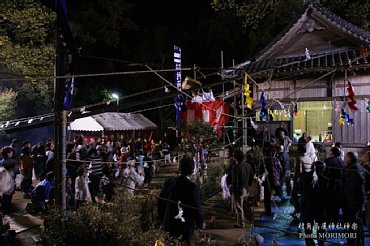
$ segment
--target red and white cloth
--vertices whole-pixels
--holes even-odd
[[[217,100],[212,102],[194,103],[190,101],[186,101],[186,111],[182,113],[182,121],[186,123],[190,123],[195,120],[200,120],[209,123],[212,127],[213,125],[218,133],[221,129],[221,127],[227,125],[229,120],[228,114],[229,112],[230,105],[221,100]]]

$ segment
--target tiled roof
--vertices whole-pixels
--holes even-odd
[[[358,27],[338,16],[320,4],[316,3],[309,6],[312,8],[316,10],[324,16],[333,22],[339,25],[340,27],[356,36],[360,39],[367,43],[370,43],[370,33]]]
[[[263,49],[255,56],[257,60],[275,46],[275,44],[287,37],[288,34],[299,21],[299,20],[307,18],[307,15],[311,15],[313,13],[318,15],[325,20],[330,23],[334,23],[334,24],[345,32],[347,32],[351,34],[365,44],[370,44],[370,33],[354,25],[340,17],[335,14],[317,2],[311,3],[305,8],[303,13],[289,26],[288,26],[277,36]]]
[[[335,52],[319,54],[311,57],[311,59],[306,59],[305,55],[292,57],[278,58],[256,62],[251,63],[245,67],[247,73],[252,74],[255,76],[266,76],[273,70],[274,73],[286,74],[293,73],[298,71],[302,72],[306,71],[319,70],[327,70],[340,67],[344,68],[350,65],[357,67],[367,67],[370,63],[370,56],[364,57],[359,59],[360,55],[360,50],[350,49]]]
[[[301,15],[262,50],[256,56],[256,61],[254,62],[240,64],[233,68],[229,68],[222,71],[222,78],[228,78],[237,77],[242,75],[245,69],[248,73],[258,77],[265,77],[273,70],[274,76],[278,74],[290,74],[298,72],[308,72],[314,70],[327,70],[336,67],[344,67],[348,65],[349,60],[354,61],[352,65],[360,67],[367,67],[370,62],[370,56],[364,58],[358,59],[360,55],[360,50],[349,47],[344,47],[339,50],[330,50],[318,54],[312,55],[312,59],[306,60],[305,54],[281,57],[274,55],[274,49],[278,44],[287,40],[295,33],[298,25],[310,15],[314,15],[332,25],[334,28],[352,36],[358,43],[367,46],[370,44],[370,33],[352,24],[330,11],[319,3],[315,1],[308,4]]]

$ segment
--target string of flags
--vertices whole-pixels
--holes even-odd
[[[261,118],[267,120],[268,115],[268,111],[266,105],[267,107],[266,101],[265,103],[264,91],[262,91],[261,94],[260,98],[261,106],[261,113],[260,111]]]
[[[292,102],[293,112],[293,116],[297,116],[298,112],[298,103],[296,102]]]
[[[340,114],[340,118],[339,122],[340,126],[343,126],[344,125],[344,121],[346,121],[348,124],[349,125],[353,126],[354,125],[354,121],[353,118],[350,118],[349,114],[345,112],[344,108],[342,108],[342,110]]]
[[[276,115],[273,110],[269,107],[267,105],[265,95],[265,91],[252,79],[250,80],[258,86],[261,90],[260,100],[261,104],[261,106],[260,117],[268,123],[270,118],[274,118]],[[248,79],[249,75],[245,72],[244,83],[244,93],[243,91],[245,98],[246,98],[245,103],[249,109],[253,109],[253,105],[254,99],[249,95],[251,95],[250,86],[248,83]],[[279,104],[281,108],[284,112],[284,115],[289,118],[291,118],[291,106],[292,108],[293,113],[294,111],[294,116],[297,116],[298,110],[298,106],[296,102],[298,101],[296,101],[294,105],[292,104],[287,104],[281,103],[278,99],[272,98],[275,101]]]
[[[40,115],[32,117],[20,119],[13,120],[9,120],[4,122],[0,122],[0,129],[2,129],[4,130],[8,128],[12,125],[14,125],[14,127],[16,127],[22,124],[31,124],[36,121],[42,121],[49,118],[54,117],[54,114],[46,114],[44,115]]]
[[[348,108],[353,112],[358,111],[357,102],[355,99],[355,94],[352,85],[350,81],[346,79],[345,84],[347,81],[347,89],[348,95],[344,97],[342,97],[340,102],[336,101],[335,111],[340,113],[339,114],[339,126],[343,126],[346,121],[348,125],[354,126],[354,119],[350,117],[349,113],[345,111],[345,106],[348,105]]]
[[[250,86],[248,83],[248,76],[249,75],[245,74],[244,83],[244,90],[245,102],[245,106],[246,104],[247,108],[252,109],[253,101],[255,100],[249,95],[251,95]]]
[[[348,96],[346,98],[349,100],[348,105],[349,108],[353,111],[357,111],[358,109],[356,105],[357,101],[355,100],[355,96],[351,82],[348,79],[347,83],[348,81],[348,88],[347,86]]]
[[[269,115],[274,118],[275,117],[275,113],[274,115],[273,110],[269,109]]]
[[[343,126],[345,122],[352,126],[354,125],[354,118],[351,118],[349,114],[345,109],[345,107],[348,103],[348,108],[353,112],[358,110],[357,102],[355,96],[354,90],[350,81],[345,79],[348,94],[341,98],[342,101],[335,101],[335,111],[340,115],[339,120],[339,124]],[[298,110],[299,112],[298,103],[298,98],[296,101],[292,101],[290,104],[281,103],[278,99],[273,99],[278,103],[283,111],[284,116],[289,118],[298,116]],[[260,99],[261,105],[260,116],[262,120],[269,121],[269,116],[275,117],[275,110],[273,110],[269,107],[267,107],[265,95],[265,91],[261,87],[261,92]],[[248,83],[248,79],[249,75],[245,72],[244,85],[244,94],[246,98],[246,104],[248,108],[252,109],[253,100],[250,96],[250,87]],[[366,110],[370,113],[370,100],[365,99],[366,106]],[[309,59],[311,58],[308,49],[306,49],[306,58]],[[325,104],[323,111],[327,109]],[[255,83],[259,87],[255,82],[251,79],[253,83]],[[254,122],[251,122],[252,127]],[[365,53],[367,54],[367,48]]]

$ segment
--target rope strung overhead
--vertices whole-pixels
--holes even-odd
[[[176,70],[174,69],[157,69],[159,70],[148,71],[148,70],[126,71],[118,72],[102,73],[80,74],[71,75],[55,76],[37,76],[33,77],[27,76],[23,78],[14,78],[0,79],[0,82],[23,81],[36,80],[49,80],[60,79],[77,78],[98,77],[112,76],[125,75],[130,75],[147,74],[157,72],[157,73],[164,72],[172,72]],[[181,68],[182,71],[190,71],[194,68]]]

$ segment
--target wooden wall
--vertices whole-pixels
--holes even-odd
[[[274,81],[268,84],[267,82],[259,84],[261,88],[265,91],[265,95],[266,99],[277,98],[281,99],[289,96],[288,98],[293,99],[300,98],[298,99],[319,98],[326,98],[327,96],[328,85],[327,79],[323,79],[312,84],[306,87],[301,88],[312,81],[312,79],[302,79],[294,81],[293,80],[279,81]],[[261,93],[261,89],[258,89],[258,94],[256,86],[254,86],[254,99],[257,100],[259,99]]]
[[[350,75],[352,76],[348,76],[348,80],[351,82],[356,98],[358,110],[352,113],[347,106],[345,109],[347,113],[349,112],[350,117],[354,119],[354,126],[350,126],[346,124],[344,126],[340,126],[338,122],[339,120],[339,114],[333,111],[333,137],[334,141],[342,142],[347,148],[365,147],[370,139],[370,113],[366,111],[367,102],[370,98],[370,76]],[[340,101],[339,97],[343,96],[345,92],[346,96],[348,93],[346,89],[348,84],[344,85],[344,77],[338,77],[334,82],[333,91],[334,101]]]
[[[355,112],[350,112],[350,117],[354,119],[354,126],[345,125],[341,127],[338,122],[339,120],[339,114],[333,110],[333,140],[343,143],[346,148],[362,148],[366,147],[367,143],[370,139],[370,114],[366,110],[367,105],[366,104],[370,97],[370,75],[361,75],[357,74],[356,76],[351,73],[348,77],[348,79],[352,84],[356,98],[359,110]],[[268,83],[261,83],[260,86],[266,91],[265,95],[266,99],[276,98],[277,100],[285,97],[297,90],[299,91],[291,95],[286,101],[297,98],[301,101],[320,100],[332,100],[334,109],[336,105],[335,101],[348,94],[347,89],[347,85],[344,85],[344,77],[343,73],[339,75],[336,75],[332,82],[332,89],[328,91],[329,85],[328,86],[329,77],[316,82],[300,90],[304,86],[315,78],[295,80],[275,81]],[[258,102],[261,90],[254,87],[254,99]],[[349,111],[348,106],[345,111]]]

